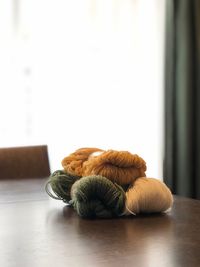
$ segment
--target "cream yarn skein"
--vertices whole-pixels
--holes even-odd
[[[172,205],[173,201],[173,197],[171,192],[167,186],[162,182],[159,180],[152,178],[141,177],[136,179],[134,183],[129,188],[126,193],[126,197],[125,208],[124,214],[127,215],[133,214],[135,215],[141,213],[153,213],[164,212],[168,210]]]

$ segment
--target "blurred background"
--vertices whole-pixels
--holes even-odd
[[[0,0],[0,88],[1,92],[0,103],[0,147],[48,144],[51,169],[53,170],[61,168],[61,159],[79,147],[96,147],[107,149],[128,150],[141,156],[147,161],[147,175],[162,179],[163,175],[163,132],[164,58],[165,0],[73,0]]]

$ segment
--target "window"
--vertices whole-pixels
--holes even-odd
[[[0,114],[1,118],[0,131],[0,146],[47,144],[49,148],[52,170],[61,168],[60,162],[63,157],[80,147],[93,146],[108,149],[128,150],[141,156],[146,160],[148,169],[147,174],[153,177],[162,177],[162,131],[163,109],[163,54],[164,32],[164,0],[73,0],[26,0],[16,1],[2,0],[0,9],[1,15],[0,32],[1,36],[0,53],[1,57],[0,68],[1,76],[0,80],[1,96]]]

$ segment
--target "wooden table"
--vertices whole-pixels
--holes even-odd
[[[175,197],[173,209],[167,215],[156,215],[102,220],[98,219],[94,220],[88,220],[80,218],[73,210],[60,201],[49,199],[44,190],[45,180],[39,179],[32,180],[6,181],[0,181],[0,267],[12,266],[27,267],[58,267],[67,266],[71,267],[75,266],[82,267],[132,266],[145,267],[170,267],[177,266],[186,267],[200,266],[200,201],[179,197]]]

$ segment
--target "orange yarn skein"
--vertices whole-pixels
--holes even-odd
[[[92,153],[100,151],[104,151],[103,150],[96,148],[80,148],[63,159],[61,163],[65,171],[73,175],[82,176],[83,176],[83,172],[82,170],[83,164],[89,157]]]
[[[164,212],[169,209],[172,205],[173,201],[173,197],[171,192],[167,186],[162,182],[159,180],[152,178],[140,177],[133,183],[131,187],[127,190],[126,195],[125,210],[124,214],[126,215],[144,213],[153,213]]]
[[[109,150],[104,152],[97,156],[92,156],[88,160],[84,162],[83,167],[83,176],[94,175],[99,175],[103,176],[116,183],[120,185],[126,185],[131,183],[138,177],[145,176],[146,167],[146,163],[142,158],[135,154],[131,154],[130,152],[126,151],[121,151]]]
[[[69,156],[63,159],[62,165],[67,172],[74,175],[82,176],[99,175],[103,176],[116,183],[120,185],[128,185],[132,183],[136,178],[145,176],[146,166],[146,162],[140,157],[136,154],[132,154],[127,151],[120,151],[110,150],[106,151],[96,148],[82,148],[69,155]],[[98,151],[100,153],[94,153]]]

